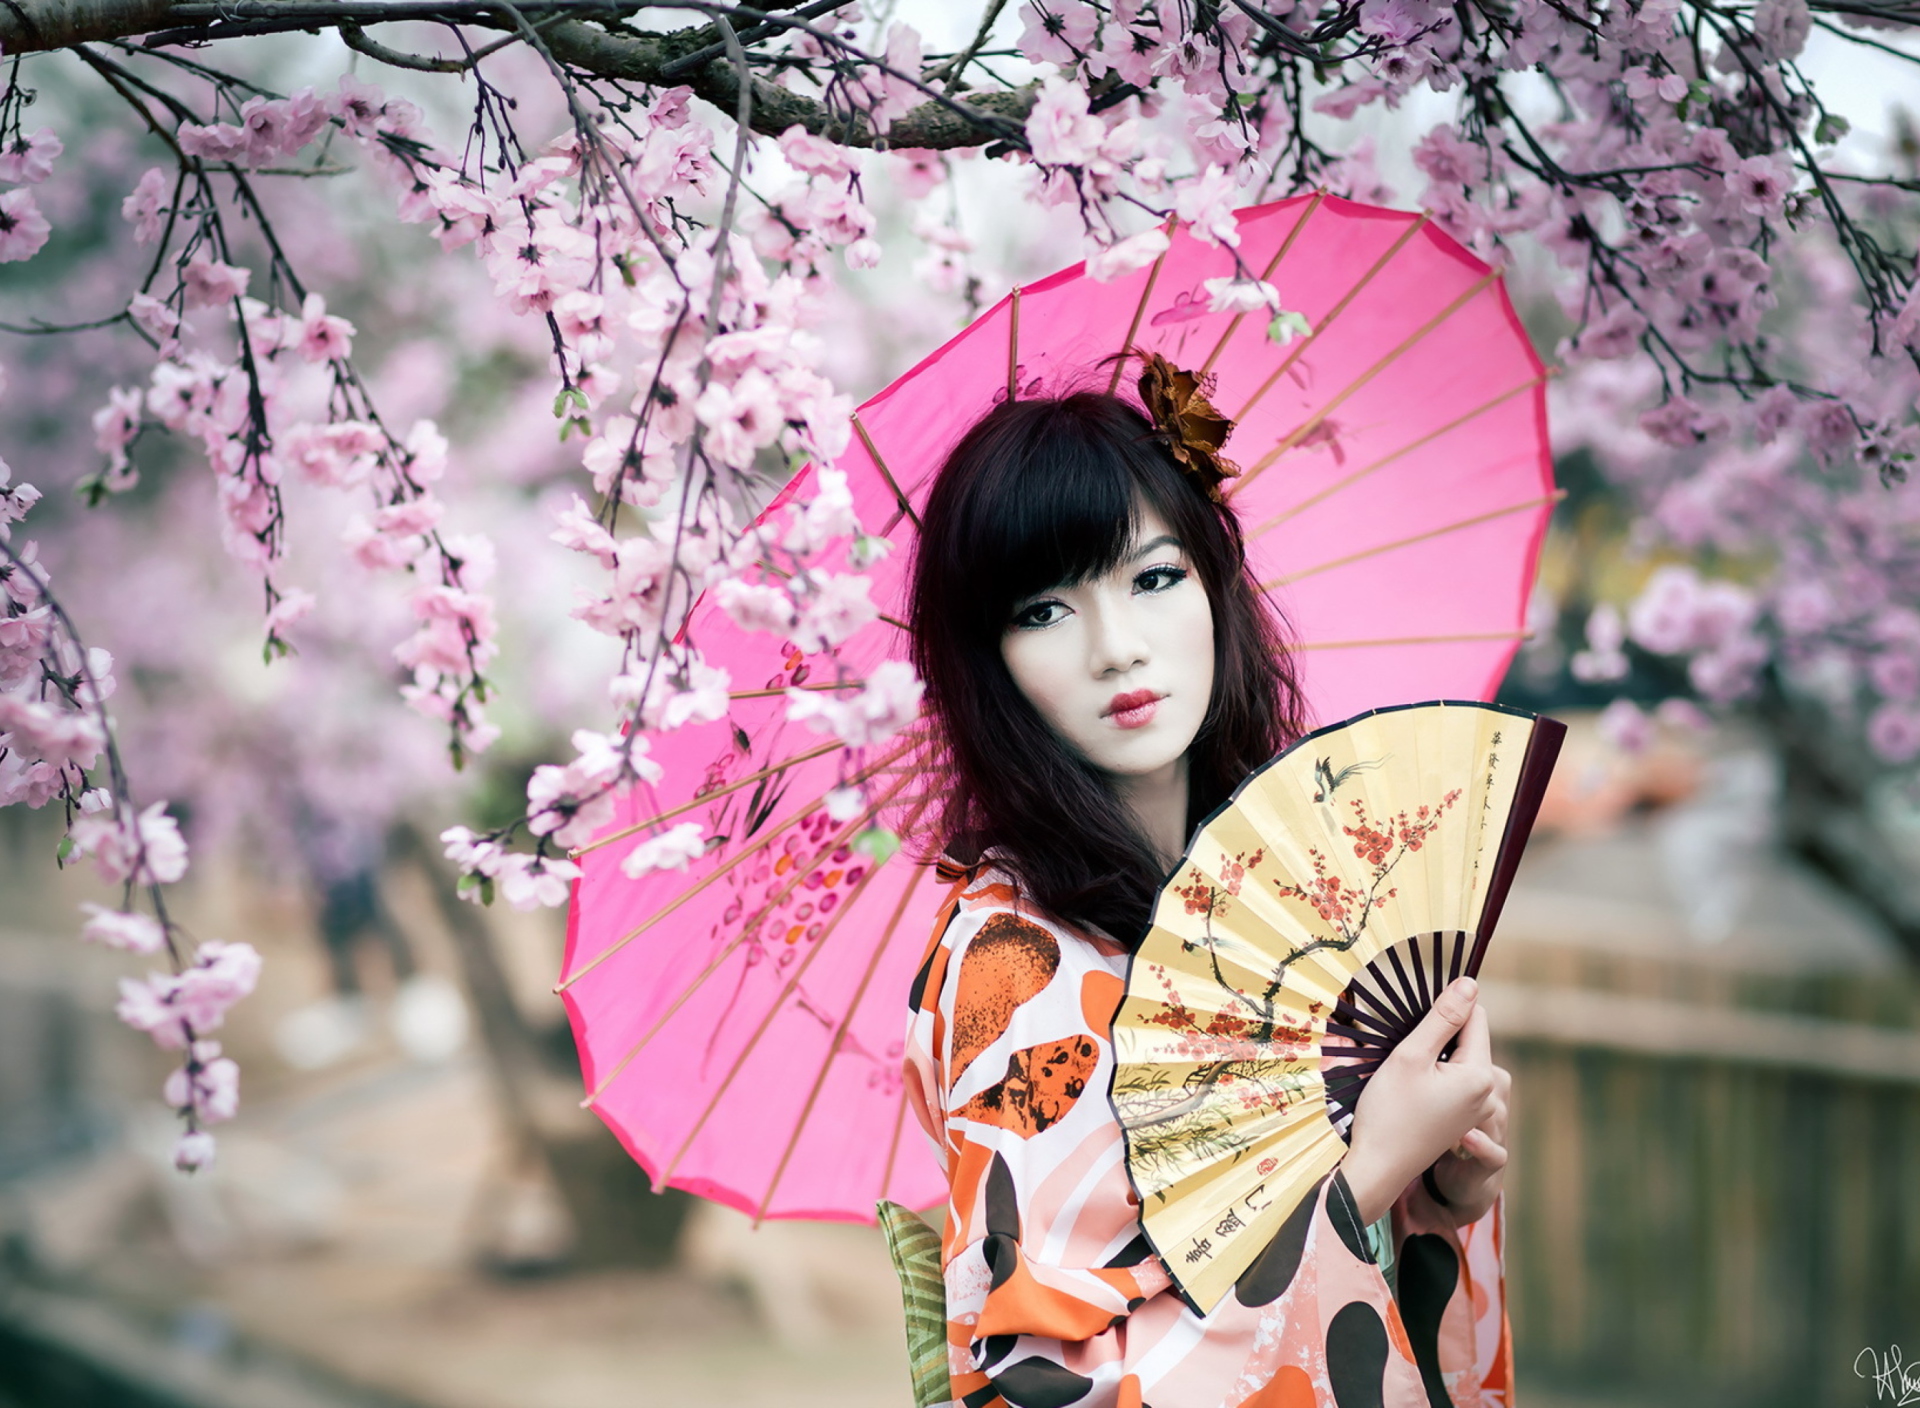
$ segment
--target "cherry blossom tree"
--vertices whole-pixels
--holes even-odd
[[[1811,37],[1904,55],[1920,11],[1910,0],[1319,0],[982,0],[938,53],[911,22],[831,0],[777,6],[534,0],[17,0],[0,10],[0,264],[56,264],[69,237],[56,196],[78,132],[36,119],[36,76],[63,64],[152,156],[119,194],[119,241],[88,278],[99,313],[63,323],[28,312],[7,324],[24,339],[113,333],[145,363],[85,414],[97,460],[77,488],[98,515],[131,501],[156,456],[185,454],[200,468],[210,535],[244,579],[268,661],[311,648],[328,599],[382,578],[403,584],[407,621],[380,645],[405,672],[401,703],[440,727],[454,769],[489,750],[503,660],[495,560],[441,426],[385,404],[281,191],[357,172],[416,239],[462,261],[481,297],[541,346],[555,434],[573,463],[571,490],[537,534],[590,582],[573,614],[610,648],[600,702],[576,719],[571,756],[536,768],[514,824],[444,836],[472,899],[562,904],[576,870],[568,860],[685,725],[724,717],[732,683],[679,628],[707,591],[741,627],[792,641],[841,692],[794,691],[789,717],[845,744],[835,817],[879,828],[860,781],[864,756],[913,719],[919,686],[904,665],[855,680],[836,651],[877,613],[857,568],[874,553],[837,471],[850,405],[815,332],[847,282],[882,259],[881,200],[909,209],[923,285],[962,302],[983,292],[963,198],[973,169],[1009,170],[1033,205],[1077,231],[1091,276],[1111,279],[1157,258],[1173,221],[1232,251],[1236,207],[1318,186],[1367,199],[1384,193],[1352,118],[1435,93],[1453,109],[1411,146],[1429,217],[1487,260],[1543,275],[1565,318],[1566,444],[1590,446],[1634,504],[1639,538],[1673,558],[1636,601],[1593,611],[1573,668],[1591,682],[1624,675],[1629,650],[1671,661],[1688,694],[1726,707],[1754,698],[1812,700],[1891,768],[1920,759],[1920,502],[1906,472],[1919,442],[1920,310],[1914,247],[1920,180],[1854,144],[1797,63]],[[121,906],[86,918],[85,937],[167,959],[167,971],[127,982],[121,1016],[184,1059],[164,1096],[183,1116],[182,1167],[211,1158],[207,1127],[234,1112],[238,1075],[211,1036],[258,969],[245,944],[185,946],[165,902],[188,857],[168,804],[141,791],[108,712],[121,610],[70,612],[34,538],[38,492],[0,468],[0,803],[63,809],[62,862],[88,860],[124,890]],[[352,73],[285,92],[253,56],[258,36],[293,34]],[[1285,296],[1244,267],[1208,290],[1216,308],[1271,314],[1275,337],[1312,336]],[[635,840],[629,872],[685,863],[704,843],[686,823]],[[756,508],[801,460],[820,464],[815,495],[755,528]],[[852,573],[827,567],[827,547],[853,539]],[[392,90],[438,94],[454,122]],[[341,508],[294,514],[314,494]]]

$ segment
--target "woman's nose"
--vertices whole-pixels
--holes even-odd
[[[1094,676],[1120,675],[1150,662],[1150,647],[1138,613],[1129,599],[1101,602],[1091,614],[1090,667]]]

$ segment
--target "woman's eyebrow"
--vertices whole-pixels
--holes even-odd
[[[1183,549],[1180,541],[1172,534],[1163,534],[1142,545],[1129,555],[1128,561],[1136,561],[1154,552],[1164,546],[1170,546],[1178,550]]]

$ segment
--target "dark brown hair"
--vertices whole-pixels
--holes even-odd
[[[1281,623],[1250,575],[1238,519],[1181,470],[1141,411],[1115,395],[1082,392],[1002,403],[973,426],[946,458],[926,503],[913,566],[911,606],[914,664],[925,682],[937,773],[938,823],[925,848],[969,864],[988,848],[1038,909],[1068,923],[1095,925],[1130,946],[1144,936],[1163,877],[1159,860],[1103,774],[1050,728],[1017,687],[1003,659],[1002,640],[1017,605],[1038,592],[1098,577],[1119,562],[1135,541],[1141,505],[1151,505],[1176,534],[1208,595],[1215,629],[1215,682],[1210,707],[1190,752],[1189,830],[1225,801],[1246,775],[1300,734],[1302,709]]]

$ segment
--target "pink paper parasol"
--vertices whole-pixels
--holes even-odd
[[[1106,285],[1075,266],[1015,292],[855,413],[853,446],[842,458],[862,524],[897,545],[870,573],[882,617],[839,649],[857,673],[906,654],[900,620],[917,505],[949,447],[997,400],[1110,377],[1101,361],[1132,346],[1218,378],[1212,402],[1238,422],[1226,451],[1245,471],[1229,486],[1258,574],[1291,624],[1315,724],[1383,705],[1430,698],[1491,699],[1522,637],[1526,602],[1554,496],[1541,366],[1495,272],[1421,217],[1314,194],[1240,212],[1240,262],[1272,282],[1313,331],[1281,347],[1268,340],[1266,315],[1210,314],[1203,281],[1235,273],[1233,253],[1177,231],[1159,262]],[[736,687],[728,719],[679,731],[660,751],[663,779],[624,798],[617,821],[582,857],[560,987],[581,1054],[589,1101],[658,1184],[682,1187],[758,1216],[871,1221],[877,1197],[923,1208],[943,1199],[946,1185],[905,1102],[900,1066],[909,990],[947,886],[903,852],[880,866],[848,847],[874,814],[834,822],[823,801],[841,774],[840,745],[785,720],[787,688],[809,685],[807,658],[768,635],[744,632],[706,600],[689,625],[708,662],[726,667]],[[910,837],[925,830],[912,730],[863,760],[878,823]],[[655,825],[697,819],[718,842],[686,871],[625,877],[618,863]],[[809,467],[768,511],[810,490]]]

